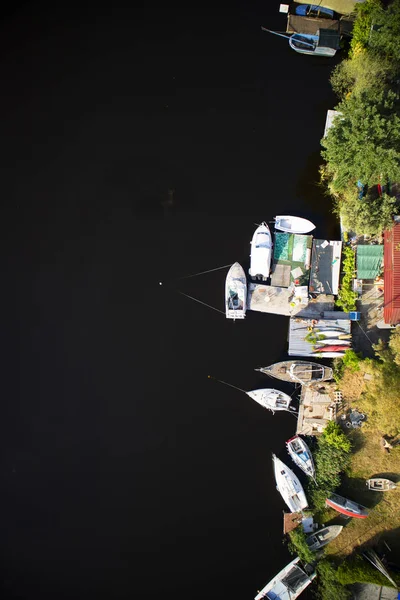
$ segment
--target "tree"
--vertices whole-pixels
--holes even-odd
[[[399,62],[400,58],[400,0],[395,0],[385,9],[377,7],[372,10],[372,26],[370,35],[368,41],[368,48],[379,56],[383,56],[395,61]]]
[[[400,181],[400,104],[398,95],[391,91],[382,90],[378,93],[374,90],[366,89],[358,94],[352,94],[346,101],[342,101],[337,108],[341,114],[341,118],[336,120],[321,143],[324,148],[322,155],[327,163],[326,170],[332,181],[331,185],[335,192],[342,192],[350,185],[355,185],[358,180],[370,187],[382,181]]]
[[[378,92],[384,87],[388,87],[395,76],[398,69],[397,64],[383,57],[379,57],[371,53],[364,49],[362,49],[350,59],[343,60],[333,71],[330,79],[333,90],[340,98],[344,98],[349,94],[359,94],[368,89]]]
[[[348,600],[351,596],[350,591],[340,583],[337,578],[337,565],[331,561],[324,559],[319,562],[317,566],[318,582],[318,597],[322,600]]]
[[[399,206],[396,198],[385,194],[380,197],[374,197],[372,192],[364,198],[359,199],[355,193],[353,196],[347,194],[345,199],[340,202],[340,213],[343,219],[343,223],[347,228],[360,234],[375,236],[381,235],[384,230],[390,228],[393,223],[393,216],[399,212]]]

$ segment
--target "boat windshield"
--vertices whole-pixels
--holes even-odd
[[[295,564],[293,567],[282,580],[282,582],[292,593],[296,593],[303,585],[309,581],[308,576],[298,567]]]
[[[257,234],[255,245],[258,248],[262,247],[263,248],[271,248],[271,240],[270,235],[266,232],[261,232]]]
[[[294,46],[299,49],[305,50],[314,51],[316,44],[312,39],[297,34],[292,36],[292,40],[293,46]]]

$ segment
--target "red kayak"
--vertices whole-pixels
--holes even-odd
[[[345,498],[337,494],[332,494],[330,498],[326,500],[326,504],[340,513],[350,517],[359,518],[365,518],[368,516],[368,512],[366,508],[359,504]]]
[[[314,352],[318,353],[323,352],[343,352],[349,349],[349,345],[330,345],[326,346],[320,347],[314,350]]]

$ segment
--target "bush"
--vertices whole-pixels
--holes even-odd
[[[346,560],[341,563],[336,572],[337,580],[343,585],[348,585],[356,583],[370,583],[382,586],[392,587],[392,585],[388,579],[360,555],[356,555],[346,559]]]
[[[356,353],[354,350],[350,349],[348,351],[347,349],[344,355],[341,359],[345,367],[349,368],[352,372],[355,372],[360,370],[360,361],[362,360],[362,356],[361,353]]]
[[[301,525],[289,533],[289,537],[288,548],[290,552],[294,555],[298,555],[301,561],[309,564],[315,561],[315,555],[309,548],[306,542],[306,536],[303,529]]]
[[[352,289],[352,283],[355,272],[355,254],[351,247],[346,246],[343,250],[344,259],[342,265],[344,273],[336,302],[336,306],[343,308],[344,312],[349,312],[355,310],[356,306],[357,294]]]
[[[336,565],[332,562],[326,559],[319,561],[317,566],[318,584],[318,588],[317,597],[321,598],[321,600],[347,600],[351,597],[351,593],[338,581],[336,574]]]

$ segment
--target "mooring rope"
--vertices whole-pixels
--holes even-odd
[[[207,378],[212,379],[220,383],[238,390],[242,392],[247,393],[246,391],[238,387],[224,381],[218,379],[210,375],[207,376],[209,377]]]
[[[208,304],[189,295],[185,293],[180,291],[181,290],[176,290],[177,292],[178,293],[201,304],[218,312],[225,315],[225,312],[222,311]]]
[[[223,269],[229,267],[231,267],[233,263],[231,263],[226,265],[215,268],[189,275],[180,277],[176,279],[177,281],[194,277],[204,274]]]

